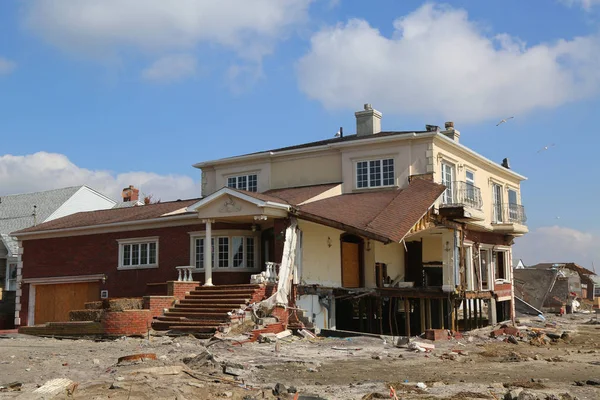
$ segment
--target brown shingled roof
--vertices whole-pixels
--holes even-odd
[[[19,233],[25,233],[74,228],[109,224],[113,223],[138,221],[158,218],[167,214],[189,206],[200,200],[198,199],[190,199],[186,200],[180,200],[125,208],[102,210],[86,212],[80,212],[12,233],[18,236]]]
[[[383,240],[389,242],[400,242],[408,232],[431,207],[444,190],[444,186],[425,180],[413,180],[406,189],[398,190],[381,190],[361,193],[345,194],[309,203],[299,207],[299,216],[308,219],[317,218],[320,223],[340,224],[363,232],[367,235],[371,234],[378,240]]]

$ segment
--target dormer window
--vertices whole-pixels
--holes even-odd
[[[394,160],[390,158],[391,159],[382,159],[356,162],[356,188],[368,188],[392,186],[394,185]]]
[[[248,175],[232,176],[228,177],[227,182],[227,186],[231,188],[253,192],[257,192],[257,174],[250,174]]]

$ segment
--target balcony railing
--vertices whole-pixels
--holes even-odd
[[[442,196],[442,204],[446,206],[467,206],[478,210],[482,210],[483,204],[480,190],[478,187],[466,182],[458,181],[454,181],[451,186],[446,189]]]
[[[494,217],[494,223],[513,223],[520,224],[524,225],[527,220],[524,207],[522,205],[511,203],[505,203],[501,204],[497,203],[493,205]]]

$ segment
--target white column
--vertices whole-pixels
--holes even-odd
[[[205,281],[204,286],[213,286],[212,279],[212,220],[208,219],[204,220],[205,224],[205,234],[204,257]]]

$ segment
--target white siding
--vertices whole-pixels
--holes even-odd
[[[80,189],[70,198],[64,203],[52,214],[44,222],[56,219],[79,212],[99,210],[110,209],[116,204],[116,202],[85,186]]]

